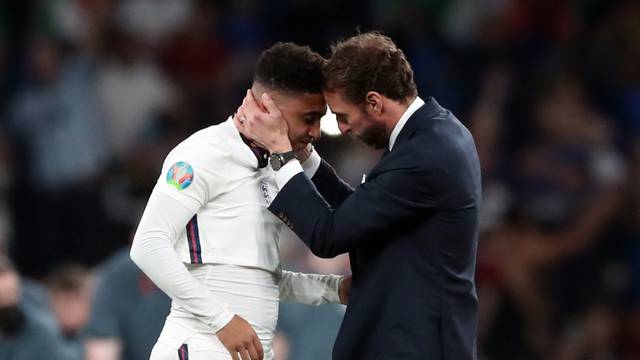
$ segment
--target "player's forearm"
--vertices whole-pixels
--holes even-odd
[[[131,258],[142,271],[162,290],[178,304],[217,331],[229,322],[234,315],[227,310],[227,305],[216,301],[210,291],[199,282],[189,273],[171,244],[171,239],[177,236],[177,229],[183,227],[182,222],[186,223],[191,215],[186,208],[181,208],[179,204],[171,203],[171,199],[155,192],[150,199],[135,236],[131,250]]]
[[[147,246],[151,243],[165,242],[160,238],[151,236],[134,242],[131,253],[132,259],[151,280],[163,291],[186,310],[202,320],[209,325],[216,331],[223,327],[234,315],[227,310],[227,305],[215,301],[211,293],[189,273],[171,246]]]
[[[340,298],[339,294],[340,284],[344,276],[337,275],[312,274],[286,271],[282,270],[280,284],[280,301],[286,301],[297,302],[310,305],[318,305],[328,303],[340,303]]]

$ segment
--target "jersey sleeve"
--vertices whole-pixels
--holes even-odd
[[[194,213],[203,206],[207,202],[216,186],[217,177],[211,168],[215,163],[215,159],[206,158],[195,149],[191,148],[175,148],[167,157],[164,163],[154,191],[167,195]]]
[[[228,310],[228,305],[219,301],[206,287],[191,275],[172,246],[172,242],[193,215],[192,211],[176,203],[174,198],[153,190],[133,240],[130,254],[133,261],[149,278],[175,302],[209,326],[216,332],[226,325],[235,315]]]
[[[312,274],[281,270],[279,282],[280,296],[280,301],[287,301],[296,302],[309,305],[318,305],[330,303],[340,304],[339,291],[340,284],[344,276],[338,275]]]

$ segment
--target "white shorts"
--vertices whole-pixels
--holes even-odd
[[[266,360],[274,359],[272,345],[278,316],[279,288],[274,274],[265,270],[231,265],[209,264],[202,265],[186,265],[190,273],[218,297],[218,301],[227,303],[230,311],[240,316],[249,322],[258,335],[264,350]],[[167,318],[163,329],[151,354],[150,360],[198,360],[202,359],[223,360],[230,360],[231,356],[210,327],[174,303]]]

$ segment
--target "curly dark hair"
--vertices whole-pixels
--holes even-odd
[[[331,48],[332,54],[327,63],[324,70],[325,86],[326,90],[341,90],[348,101],[359,105],[365,102],[366,92],[375,91],[395,101],[403,102],[417,94],[413,71],[404,54],[389,37],[385,36],[378,32],[366,32],[335,43]]]
[[[322,70],[326,62],[324,58],[307,46],[301,46],[294,43],[286,42],[278,42],[261,54],[258,60],[254,74],[253,81],[274,90],[297,93],[322,93],[323,79]]]

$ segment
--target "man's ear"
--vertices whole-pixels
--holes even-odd
[[[366,94],[365,101],[365,105],[368,111],[378,115],[382,113],[383,107],[383,100],[381,94],[375,91],[370,91]]]

